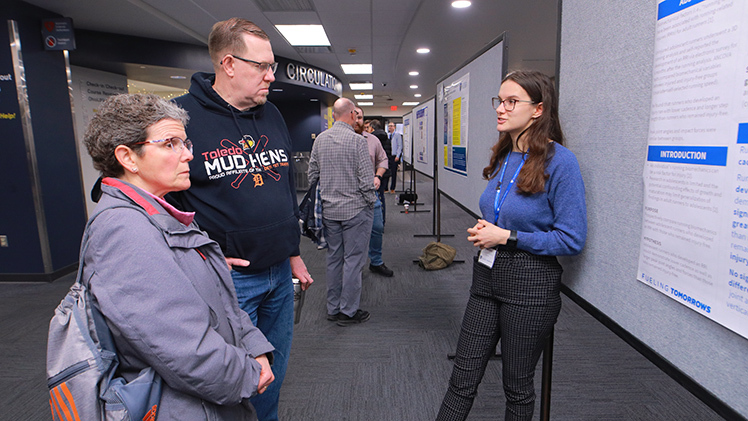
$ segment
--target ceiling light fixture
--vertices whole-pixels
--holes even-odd
[[[413,89],[418,89],[418,85],[410,85],[410,88]]]
[[[373,99],[373,94],[354,94],[354,98],[360,100]]]
[[[361,107],[366,106],[372,106],[375,104],[372,102],[357,102],[357,105]]]
[[[322,25],[275,25],[276,28],[291,46],[329,46],[331,45]]]
[[[422,97],[422,94],[418,93],[417,93],[413,95],[415,96],[414,97],[418,98]]]
[[[342,69],[345,74],[372,74],[372,64],[341,64]]]
[[[373,90],[373,83],[369,82],[364,82],[366,83],[349,83],[349,86],[352,91],[369,90]]]
[[[409,74],[411,76],[418,76],[419,74],[419,72],[417,71],[410,71]]]
[[[403,106],[415,106],[419,104],[419,102],[407,102],[407,101],[402,103]]]
[[[471,6],[471,1],[465,0],[455,0],[457,1],[453,1],[451,5],[455,8],[466,8],[470,6]]]
[[[430,52],[430,49],[428,48],[418,48],[416,51],[417,53],[422,54],[426,54]]]

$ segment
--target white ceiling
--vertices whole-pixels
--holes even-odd
[[[558,0],[472,0],[472,6],[466,9],[453,9],[450,0],[105,0],[24,0],[29,3],[73,19],[75,28],[202,45],[206,45],[209,32],[215,22],[235,16],[247,18],[262,27],[269,34],[275,54],[322,68],[338,76],[344,84],[344,96],[352,98],[348,82],[369,81],[374,83],[375,107],[366,109],[366,114],[402,115],[411,108],[400,105],[405,101],[423,101],[434,95],[436,82],[469,59],[483,47],[502,34],[506,33],[508,69],[533,68],[551,75],[555,72]],[[322,24],[332,45],[332,53],[301,53],[287,43],[273,27],[277,24]],[[344,75],[339,65],[349,63],[373,63],[373,75]],[[432,52],[421,56],[414,51],[419,47],[428,47]],[[408,76],[410,70],[420,71],[420,76]],[[174,81],[164,78],[163,85],[174,85]],[[398,111],[390,112],[390,105],[398,105]],[[418,90],[409,89],[410,84],[418,84]],[[422,93],[421,99],[414,98],[414,93]],[[356,49],[356,54],[349,53],[349,49]],[[498,68],[495,77],[502,77]]]

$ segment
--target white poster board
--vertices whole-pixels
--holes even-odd
[[[638,273],[638,279],[689,308],[748,338],[748,5],[745,1],[722,0],[664,0],[658,4],[651,110],[647,159],[644,171],[644,209]]]
[[[73,97],[75,133],[80,157],[81,172],[83,180],[87,211],[90,216],[96,204],[90,198],[91,189],[100,175],[98,171],[94,169],[92,161],[83,142],[86,127],[93,116],[98,110],[98,106],[110,96],[117,94],[128,93],[127,80],[126,76],[71,65],[71,73]]]
[[[408,113],[403,116],[403,150],[402,157],[403,161],[412,164],[412,119],[413,113]]]
[[[439,83],[437,87],[437,102],[441,105],[443,113],[442,122],[438,131],[443,149],[443,167],[448,170],[467,177],[468,126],[470,97],[469,99],[470,83],[470,73],[465,73],[449,84]]]
[[[434,153],[434,120],[435,116],[434,107],[435,101],[432,97],[431,99],[413,108],[412,113],[413,117],[412,126],[413,157],[413,164],[416,170],[425,174],[433,177]]]

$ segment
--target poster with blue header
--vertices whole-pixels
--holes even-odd
[[[469,102],[470,74],[466,73],[449,84],[439,84],[437,89],[440,93],[440,102],[443,108],[443,123],[441,131],[443,142],[443,167],[452,172],[465,176],[467,175],[468,126],[469,116]]]
[[[638,274],[638,280],[748,339],[748,2],[732,0],[665,0],[658,3],[647,158],[644,170],[644,203]]]

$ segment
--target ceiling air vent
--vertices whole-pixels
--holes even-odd
[[[305,11],[315,11],[314,7],[311,0],[254,0],[258,7],[264,12],[282,12]]]
[[[299,53],[302,54],[313,54],[330,53],[334,52],[330,46],[297,46],[293,48]]]

